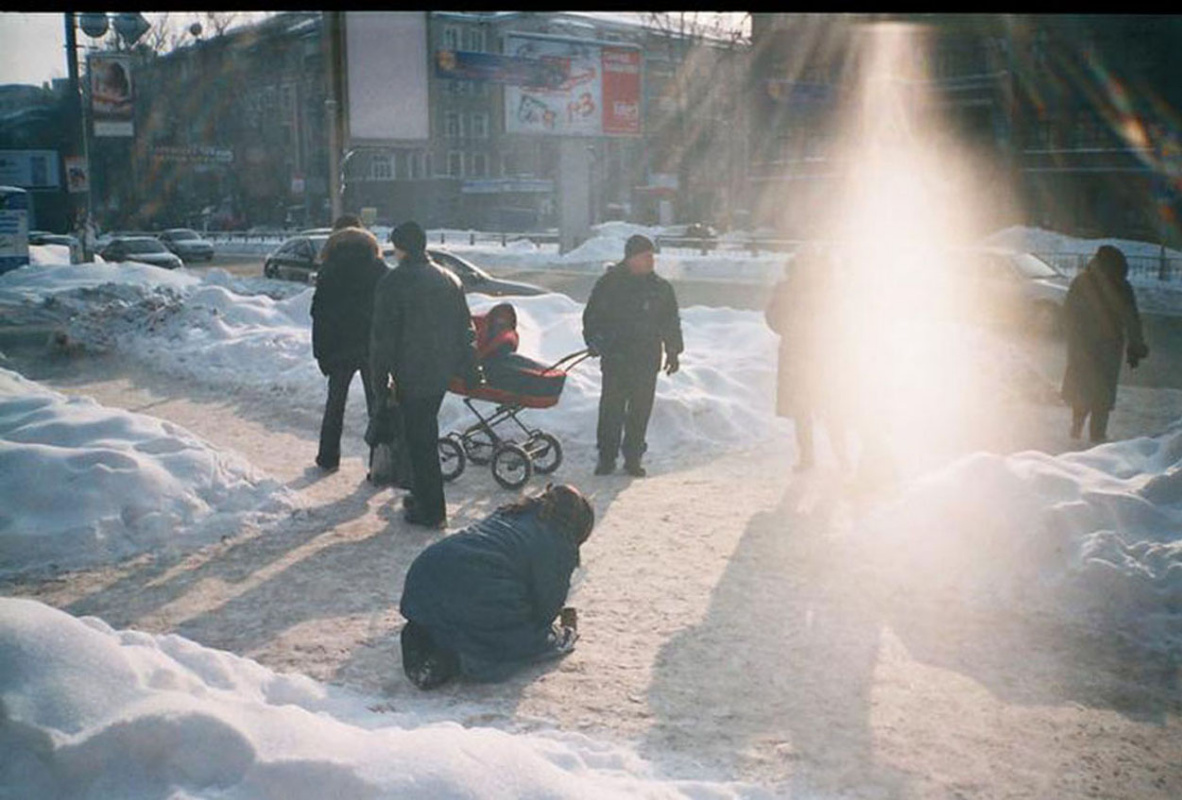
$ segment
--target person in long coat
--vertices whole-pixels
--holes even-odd
[[[322,267],[319,271],[311,305],[313,354],[323,375],[328,378],[328,391],[322,423],[316,464],[326,470],[336,470],[339,465],[343,421],[349,388],[355,374],[360,370],[368,413],[375,411],[369,371],[369,345],[375,286],[388,269],[382,260],[376,238],[366,230],[348,225],[352,221],[344,217],[342,223],[325,244]]]
[[[549,485],[543,493],[497,509],[491,516],[430,545],[412,562],[406,577],[399,607],[407,622],[400,635],[404,673],[418,688],[430,689],[460,675],[476,681],[500,681],[527,664],[563,656],[572,651],[577,634],[569,624],[555,624],[566,602],[572,573],[579,563],[579,549],[591,533],[595,519],[593,507],[575,487]]]
[[[1121,250],[1110,245],[1102,245],[1084,270],[1071,281],[1064,309],[1064,321],[1067,344],[1067,364],[1061,392],[1063,398],[1072,408],[1071,437],[1080,438],[1085,421],[1090,417],[1089,431],[1091,443],[1106,442],[1109,414],[1114,407],[1123,353],[1132,369],[1148,356],[1135,296],[1127,278],[1128,262]]]
[[[831,345],[841,324],[834,316],[838,310],[833,260],[819,252],[807,251],[797,256],[786,268],[784,277],[775,286],[764,316],[768,325],[780,337],[777,372],[776,414],[792,419],[799,456],[795,469],[800,472],[815,465],[814,431],[816,421],[824,421],[837,457],[843,466],[849,465],[846,450],[847,426],[843,409],[848,405],[847,399],[840,396],[843,387],[837,383],[837,370],[842,366],[833,362],[838,356]]]

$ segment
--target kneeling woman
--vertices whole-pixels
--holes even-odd
[[[401,613],[408,621],[401,634],[403,668],[409,679],[421,689],[434,688],[459,675],[478,681],[497,681],[534,662],[560,657],[572,651],[577,635],[573,627],[555,624],[569,592],[570,578],[579,561],[579,548],[588,538],[594,524],[594,512],[589,502],[572,486],[560,485],[511,505],[501,507],[489,517],[426,548],[409,567],[400,604]]]

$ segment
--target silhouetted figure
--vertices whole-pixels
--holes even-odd
[[[840,334],[833,260],[818,253],[806,252],[793,259],[780,282],[775,286],[765,316],[768,326],[780,336],[778,359],[776,409],[777,415],[792,418],[799,456],[795,469],[802,472],[815,464],[814,428],[816,420],[824,420],[836,455],[843,468],[849,465],[845,449],[846,430],[843,409],[846,404],[836,377],[836,369],[849,367],[834,362],[841,359],[833,350],[832,344]]]
[[[1116,247],[1105,245],[1100,247],[1083,271],[1072,280],[1065,303],[1064,320],[1067,342],[1067,364],[1062,387],[1062,397],[1073,409],[1071,437],[1080,438],[1085,420],[1090,416],[1089,434],[1092,443],[1106,442],[1109,414],[1114,407],[1122,357],[1127,340],[1127,362],[1133,368],[1150,353],[1143,339],[1141,322],[1133,289],[1127,280],[1128,264],[1124,254]]]

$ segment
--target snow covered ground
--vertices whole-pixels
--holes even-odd
[[[1176,690],[1138,682],[1134,707],[1157,710],[1156,724],[1143,726],[1102,690],[1088,691],[1090,659],[1055,636],[1020,642],[1009,619],[1131,645],[1169,660],[1182,650],[1182,431],[1163,416],[1118,415],[1113,425],[1145,425],[1130,438],[1086,451],[975,448],[953,440],[953,411],[994,419],[1064,422],[1028,354],[996,336],[954,325],[897,337],[915,368],[953,370],[897,418],[891,436],[901,481],[885,494],[861,494],[833,472],[827,450],[818,474],[790,479],[791,427],[772,415],[776,342],[758,312],[696,307],[682,310],[687,348],[679,375],[661,378],[650,436],[652,475],[644,482],[588,477],[600,373],[592,361],[571,372],[559,406],[524,416],[563,439],[569,463],[553,477],[592,489],[599,519],[573,596],[587,632],[577,651],[555,668],[500,685],[417,694],[398,679],[396,601],[407,562],[428,540],[401,525],[362,480],[360,386],[353,387],[341,473],[320,480],[307,476],[325,384],[311,359],[308,287],[209,271],[57,263],[0,275],[0,313],[8,320],[52,322],[67,331],[76,392],[103,393],[105,405],[66,396],[7,371],[0,373],[0,474],[0,537],[9,593],[40,600],[0,599],[0,791],[16,796],[223,797],[757,797],[799,773],[826,780],[790,786],[792,798],[910,796],[896,781],[911,782],[915,796],[1081,795],[1092,785],[1163,799],[1182,791]],[[549,361],[581,348],[580,305],[560,294],[518,299],[522,352]],[[509,497],[481,475],[467,475],[447,488],[455,525],[473,519]],[[153,374],[180,389],[161,399],[140,387],[84,378],[90,352]],[[187,385],[227,397],[262,398],[247,420],[232,407],[180,399]],[[40,582],[37,569],[74,555],[93,568]],[[464,406],[449,396],[440,421],[444,430],[467,421]],[[956,628],[927,633],[938,613],[952,615]],[[1063,748],[1064,766],[1040,762],[1048,748]],[[159,568],[123,560],[136,552],[159,558]],[[1003,666],[965,645],[981,641]],[[148,405],[161,420],[121,410]],[[474,312],[494,301],[472,294]]]

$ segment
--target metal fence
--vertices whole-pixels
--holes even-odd
[[[1145,280],[1172,281],[1182,278],[1182,259],[1169,257],[1162,255],[1152,256],[1126,255],[1129,266],[1130,278],[1137,278]],[[1074,276],[1084,269],[1092,254],[1033,253],[1068,276]]]

